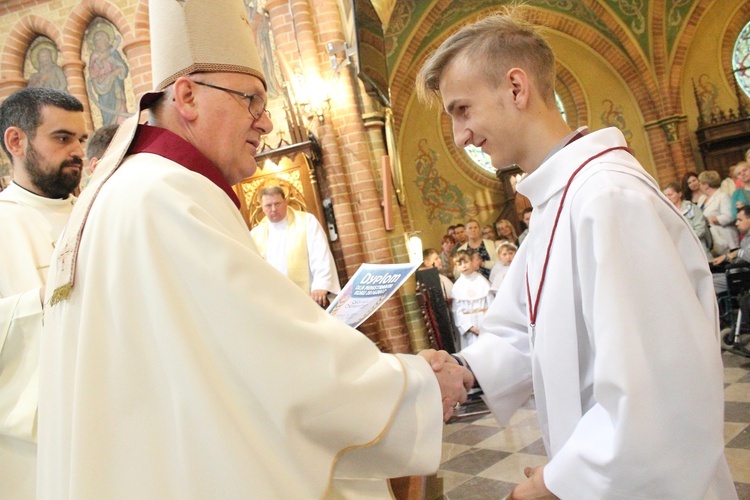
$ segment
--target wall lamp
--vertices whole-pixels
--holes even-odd
[[[303,74],[298,72],[294,74],[294,91],[295,103],[301,112],[311,119],[316,115],[320,123],[325,122],[325,112],[331,110],[330,101],[331,98],[328,93],[328,87],[320,76],[316,75],[307,77]]]
[[[351,58],[356,54],[355,48],[351,47],[350,48],[346,42],[337,42],[339,43],[328,42],[326,47],[334,74],[336,77],[342,67],[347,65],[351,62]]]
[[[410,264],[418,264],[423,262],[422,250],[423,252],[421,236],[420,238],[421,231],[404,232],[405,242]]]

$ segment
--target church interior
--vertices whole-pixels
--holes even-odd
[[[283,186],[292,207],[312,213],[326,230],[342,285],[363,263],[407,262],[425,248],[438,248],[447,227],[473,219],[484,225],[506,218],[520,230],[521,212],[530,204],[513,189],[523,172],[515,165],[497,170],[479,148],[459,148],[453,141],[450,116],[419,101],[415,89],[415,77],[426,57],[459,27],[493,13],[505,0],[244,0],[267,80],[268,106],[275,130],[265,138],[257,158],[263,169],[234,186],[249,229],[262,219],[258,191],[268,183]],[[558,108],[571,129],[617,127],[636,157],[660,186],[680,180],[685,173],[716,169],[724,178],[750,147],[750,2],[739,0],[660,0],[635,2],[620,0],[527,0],[519,5],[529,20],[541,26],[557,57],[556,93]],[[0,101],[25,86],[45,86],[68,91],[84,104],[87,129],[121,122],[136,110],[138,96],[151,89],[148,0],[0,0]],[[500,498],[522,479],[513,464],[544,459],[532,402],[505,430],[486,415],[463,417],[446,426],[440,474],[418,485],[432,498]],[[750,359],[725,352],[726,428],[727,455],[740,498],[750,498]],[[358,329],[385,352],[410,353],[432,346],[412,278]],[[13,179],[13,171],[7,157],[0,162],[0,190]]]

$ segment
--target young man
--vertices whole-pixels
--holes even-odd
[[[120,124],[109,124],[101,127],[95,130],[87,142],[86,147],[86,154],[88,166],[84,168],[84,175],[79,186],[81,190],[85,189],[90,181],[93,174],[99,161],[105,152],[112,140]]]
[[[456,242],[456,246],[453,251],[454,255],[458,248],[466,243],[468,239],[468,235],[466,233],[466,229],[464,224],[457,224],[454,229],[454,233],[453,235]]]
[[[0,247],[0,366],[0,481],[2,496],[15,499],[34,498],[36,471],[36,431],[39,349],[42,330],[42,295],[54,246],[72,210],[75,199],[72,195],[80,180],[84,156],[82,144],[87,138],[82,105],[78,99],[60,91],[43,88],[28,88],[17,91],[7,98],[0,107],[0,128],[3,137],[2,146],[13,164],[14,180],[0,195],[0,225],[4,240]]]
[[[344,496],[388,494],[385,477],[432,473],[439,465],[442,416],[450,417],[451,405],[441,409],[440,381],[447,401],[464,399],[468,371],[455,377],[435,375],[422,357],[385,355],[362,335],[326,313],[257,253],[231,186],[254,173],[260,137],[272,130],[262,69],[242,0],[150,0],[151,66],[156,91],[143,96],[139,106],[150,106],[150,125],[138,125],[138,113],[121,125],[90,186],[83,191],[55,253],[48,286],[40,379],[38,488],[40,497],[103,498],[319,498],[336,493]]]
[[[723,451],[723,376],[715,298],[706,258],[691,228],[630,153],[619,129],[571,131],[554,104],[555,59],[551,48],[534,27],[518,18],[521,9],[483,19],[451,36],[427,60],[418,77],[417,88],[423,98],[441,100],[453,123],[454,140],[459,148],[472,144],[489,154],[496,168],[516,164],[528,174],[516,187],[534,206],[534,229],[520,249],[483,324],[478,339],[455,360],[469,364],[495,416],[504,423],[533,392],[549,459],[548,465],[525,471],[529,479],[514,488],[512,499],[545,498],[737,498]],[[617,224],[624,214],[638,224]],[[445,353],[434,353],[434,358],[449,359]]]
[[[745,235],[740,242],[740,247],[736,249],[714,258],[711,263],[714,267],[714,272],[713,277],[715,289],[717,294],[722,293],[727,291],[727,282],[725,272],[725,264],[742,264],[746,265],[750,264],[750,240],[747,236],[748,231],[750,231],[750,206],[744,206],[739,208],[735,225],[741,235]]]
[[[423,251],[423,263],[418,269],[418,271],[426,270],[434,267],[435,268],[440,269],[441,259],[439,254],[436,249],[428,248]],[[438,275],[445,299],[452,300],[452,292],[453,282],[443,274],[439,273]]]
[[[327,307],[329,293],[335,295],[341,291],[334,259],[329,247],[325,231],[315,217],[310,213],[294,210],[289,207],[283,189],[278,186],[263,187],[260,192],[261,207],[266,217],[250,233],[260,253],[272,266],[291,279],[317,303],[322,307]]]

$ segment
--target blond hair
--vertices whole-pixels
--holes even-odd
[[[501,11],[462,28],[447,39],[430,55],[417,75],[416,88],[418,96],[422,102],[433,105],[439,101],[439,91],[440,79],[451,63],[462,58],[482,68],[488,83],[496,84],[500,82],[509,69],[516,67],[523,69],[535,83],[542,98],[548,106],[554,106],[555,56],[547,41],[541,36],[539,28],[524,20],[519,13],[523,10],[517,6],[512,5],[504,7]]]
[[[454,262],[457,263],[465,262],[469,262],[471,261],[471,257],[470,253],[466,250],[460,250],[455,253],[454,258]]]
[[[720,174],[717,172],[712,170],[708,170],[700,173],[698,177],[699,182],[707,184],[709,187],[717,189],[721,186],[721,182],[722,180]]]
[[[505,240],[496,245],[496,251],[499,256],[501,250],[504,249],[509,249],[515,252],[517,251],[518,247],[513,243],[509,241]]]

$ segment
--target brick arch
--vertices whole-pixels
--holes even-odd
[[[673,108],[678,112],[682,112],[683,107],[681,89],[684,84],[684,67],[688,51],[696,35],[698,25],[702,17],[713,2],[710,0],[700,0],[690,12],[688,19],[685,20],[685,26],[674,45],[673,51],[668,61],[669,75],[669,86],[665,91],[673,100]]]
[[[81,52],[84,34],[94,17],[101,17],[112,23],[122,36],[122,48],[132,75],[140,73],[139,56],[143,49],[144,41],[136,37],[134,30],[128,20],[119,7],[106,0],[83,0],[72,9],[63,29],[63,50],[66,54],[66,59],[71,66],[68,78],[70,93],[80,98],[84,104],[86,121],[89,128],[93,128],[93,123],[91,119],[91,110],[83,72],[86,62],[81,60]],[[142,91],[137,85],[133,77],[133,90],[136,95]]]
[[[136,36],[140,38],[143,37],[150,38],[150,24],[148,0],[139,0],[136,9],[134,20],[135,32]]]
[[[19,20],[7,37],[0,61],[0,70],[2,77],[0,88],[0,97],[6,97],[15,91],[25,87],[27,83],[23,75],[23,68],[28,47],[37,36],[42,35],[51,39],[57,46],[65,62],[65,55],[62,50],[62,35],[55,25],[51,22],[35,15],[27,15]]]
[[[588,124],[588,106],[582,86],[570,70],[558,61],[557,66],[557,84],[555,90],[561,101],[566,112],[567,123],[572,128],[577,128]]]
[[[714,2],[710,0],[700,0],[696,4],[685,21],[685,26],[680,34],[668,59],[668,86],[665,90],[665,94],[669,96],[674,114],[678,116],[684,114],[683,87],[690,84],[690,79],[686,78],[684,71],[686,58],[689,50],[694,41],[699,23],[708,9],[712,7]],[[679,139],[679,144],[670,145],[672,149],[681,149],[681,159],[678,151],[672,153],[673,161],[673,166],[657,166],[661,172],[660,178],[667,180],[678,176],[688,170],[695,170],[695,158],[692,145],[690,141],[690,131],[686,120],[682,120],[677,123]],[[726,28],[721,43],[721,63],[731,88],[735,88],[731,67],[731,53],[735,39],[744,25],[750,18],[750,4],[744,3],[735,13]],[[654,152],[658,153],[659,147],[654,147]],[[692,96],[692,90],[688,94]]]
[[[606,22],[625,48],[625,53],[599,32],[585,24],[575,21],[558,13],[538,8],[529,8],[527,19],[531,22],[559,32],[565,34],[591,48],[604,59],[623,80],[632,94],[645,121],[654,120],[661,116],[662,106],[659,98],[660,94],[657,82],[653,79],[651,70],[641,51],[624,31],[617,20],[610,15],[600,4],[595,4],[590,7],[598,12],[602,20]]]
[[[663,108],[660,98],[661,93],[649,67],[642,54],[607,11],[598,5],[602,18],[610,21],[612,30],[621,38],[620,40],[626,48],[626,53],[593,28],[557,13],[540,8],[528,6],[524,8],[528,20],[549,30],[554,30],[567,35],[590,47],[607,61],[624,81],[632,93],[645,121],[655,120],[662,116]],[[409,98],[413,92],[416,74],[426,56],[456,30],[447,28],[418,59],[411,53],[412,59],[402,58],[398,67],[393,69],[392,94],[394,98],[394,116],[401,121]],[[497,7],[491,6],[474,12],[461,21],[460,25],[477,20]],[[421,39],[431,32],[430,24],[418,27],[418,36],[411,40],[411,44],[417,45]],[[425,23],[434,23],[438,15],[431,12],[425,19]],[[448,3],[448,0],[441,0],[436,6]]]
[[[83,41],[83,35],[86,29],[95,17],[101,17],[111,22],[123,36],[123,48],[136,42],[134,32],[128,20],[118,7],[109,1],[95,0],[84,0],[72,9],[64,28],[65,49],[77,54],[79,59]]]

